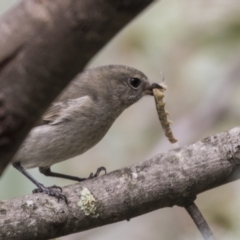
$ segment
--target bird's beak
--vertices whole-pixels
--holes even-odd
[[[163,91],[166,90],[166,86],[163,84],[154,83],[152,84],[146,88],[145,93],[146,91],[146,95],[150,95],[153,96],[153,89],[162,89]]]

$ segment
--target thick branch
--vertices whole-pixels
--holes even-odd
[[[20,2],[17,6],[2,17],[0,21],[0,111],[0,176],[5,167],[30,129],[50,103],[76,74],[81,71],[86,64],[99,49],[107,42],[124,26],[153,0],[140,0],[120,1],[98,0],[75,0],[53,1],[25,0]]]
[[[207,190],[221,185],[240,177],[235,174],[240,161],[240,127],[232,129],[228,132],[221,133],[185,147],[172,150],[165,154],[159,154],[151,159],[123,169],[115,171],[101,177],[66,187],[63,190],[69,201],[68,207],[63,201],[59,202],[55,199],[43,194],[30,195],[7,201],[0,202],[0,239],[12,240],[23,239],[27,240],[40,239],[47,239],[65,235],[120,221],[129,219],[163,207],[172,207],[173,205],[188,206],[197,194]],[[82,211],[79,201],[85,196],[90,199],[90,195],[86,194],[86,189],[82,192],[83,188],[87,188],[96,200],[89,208],[85,206]],[[84,215],[89,211],[91,215]]]

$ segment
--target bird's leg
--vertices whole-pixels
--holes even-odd
[[[66,196],[61,193],[61,192],[55,190],[57,189],[61,191],[63,190],[60,187],[56,186],[55,185],[50,187],[46,187],[42,184],[40,183],[35,179],[21,166],[20,162],[14,162],[12,165],[25,176],[33,183],[37,186],[37,189],[35,189],[34,188],[33,193],[37,193],[42,192],[50,196],[52,196],[58,199],[63,199],[67,204],[68,202]]]
[[[59,173],[52,172],[50,168],[51,167],[39,167],[39,171],[46,176],[56,177],[61,178],[77,181],[81,182],[86,180],[89,179],[93,178],[98,177],[101,172],[104,171],[106,175],[106,168],[104,167],[99,167],[96,172],[95,174],[91,173],[88,178],[82,178],[68,175]]]

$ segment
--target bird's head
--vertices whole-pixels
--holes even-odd
[[[109,108],[114,109],[115,115],[118,115],[125,109],[136,102],[144,96],[149,95],[153,95],[153,88],[161,88],[163,87],[156,83],[151,83],[145,75],[140,71],[136,69],[122,65],[107,65],[94,68],[87,69],[76,77],[65,91],[59,97],[58,101],[63,101],[69,99],[73,99],[85,96],[89,96],[98,107],[100,112],[102,108],[108,109]]]
[[[129,67],[121,65],[108,65],[90,69],[85,72],[88,76],[88,88],[92,90],[92,96],[99,100],[103,99],[110,102],[108,104],[115,103],[121,104],[121,107],[126,108],[133,104],[146,95],[153,95],[153,88],[161,88],[161,86],[155,83],[152,84],[144,74],[140,71],[134,68]]]

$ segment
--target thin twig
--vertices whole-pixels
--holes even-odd
[[[205,240],[216,240],[216,239],[213,234],[206,221],[195,203],[193,202],[192,204],[185,208],[189,214],[199,230],[201,234]]]

